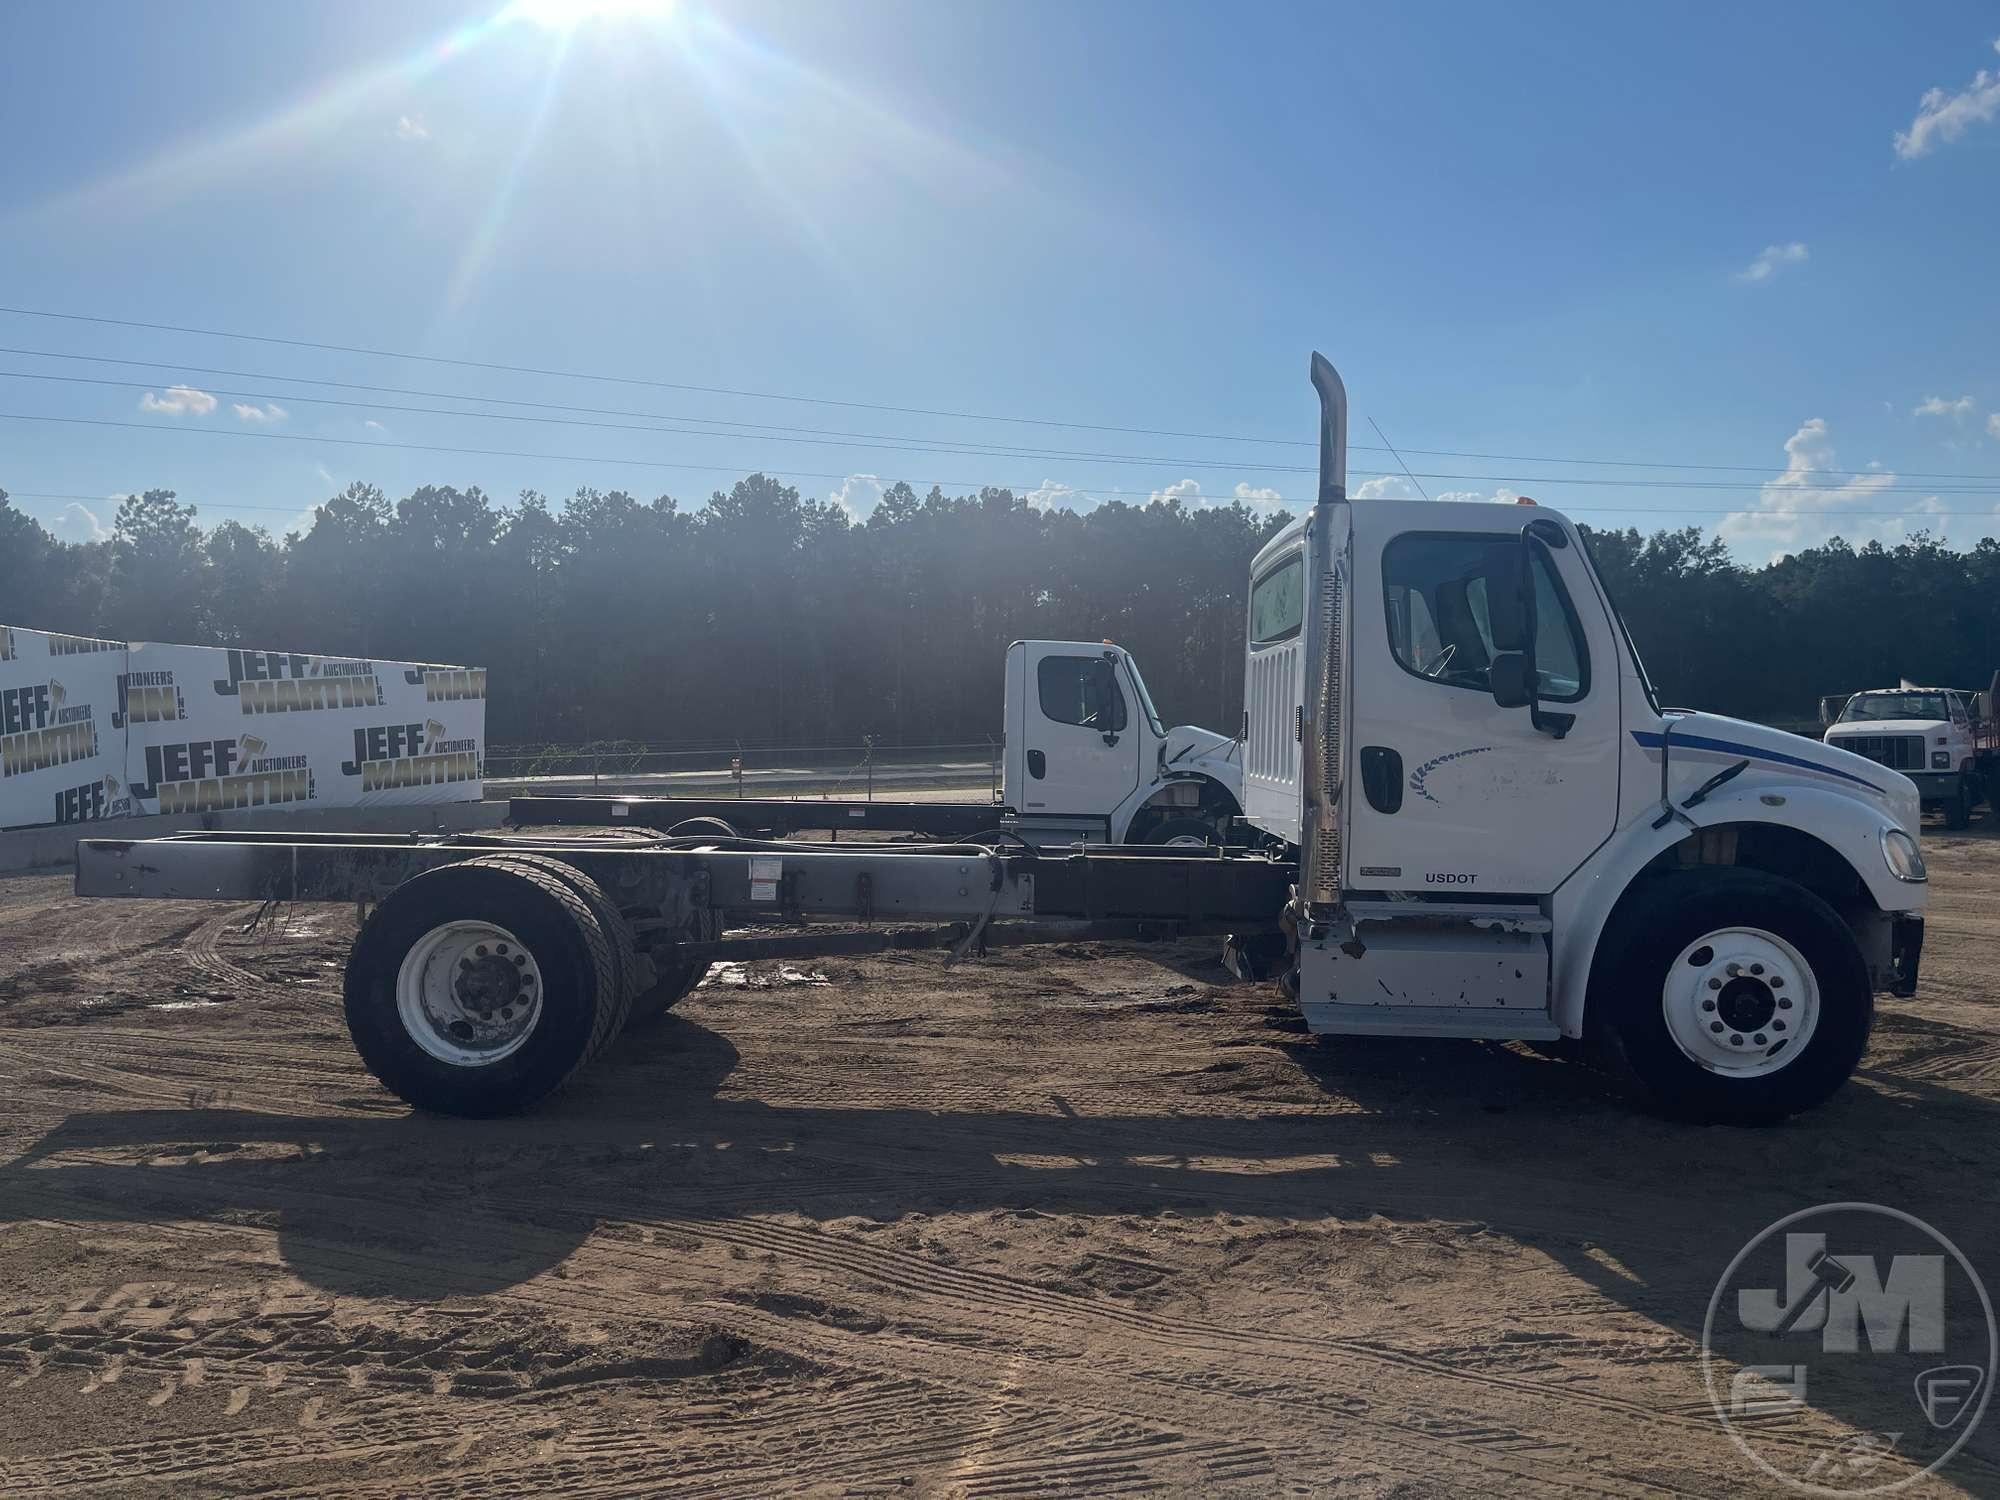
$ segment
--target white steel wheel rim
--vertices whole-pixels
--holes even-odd
[[[1165,840],[1163,847],[1186,847],[1205,848],[1209,847],[1209,840],[1204,836],[1184,833]]]
[[[509,930],[481,920],[456,920],[435,926],[408,950],[397,972],[396,997],[399,1018],[410,1039],[431,1058],[458,1067],[488,1067],[516,1053],[527,1041],[540,1019],[545,985],[534,955]]]
[[[1706,1070],[1734,1078],[1752,1078],[1778,1072],[1804,1053],[1816,1029],[1821,1009],[1819,987],[1810,965],[1792,944],[1768,930],[1746,927],[1730,927],[1709,932],[1682,948],[1665,980],[1661,999],[1668,1032],[1685,1056]]]

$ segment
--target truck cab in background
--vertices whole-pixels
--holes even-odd
[[[1142,843],[1193,846],[1224,844],[1243,805],[1241,743],[1211,729],[1163,725],[1131,653],[1110,642],[1016,641],[1007,650],[1002,802],[1012,813],[1001,825],[1039,844]]]
[[[1763,726],[1660,705],[1576,526],[1540,506],[1346,499],[1346,396],[1330,365],[1313,358],[1322,411],[1320,496],[1310,513],[1271,540],[1252,563],[1246,650],[1245,819],[1292,849],[1299,869],[1283,954],[1272,961],[1315,1032],[1580,1041],[1624,1063],[1668,1109],[1706,1119],[1771,1119],[1823,1099],[1851,1071],[1867,1039],[1875,991],[1913,991],[1927,892],[1918,836],[1920,799],[1909,780],[1859,756]],[[1238,947],[1239,973],[1260,968],[1265,957]]]
[[[1969,824],[1974,805],[1992,793],[1991,725],[1980,695],[1970,691],[1906,685],[1895,689],[1866,690],[1852,695],[1824,729],[1824,742],[1904,774],[1916,785],[1925,811],[1941,810],[1947,829],[1962,829]]]

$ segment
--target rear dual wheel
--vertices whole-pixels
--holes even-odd
[[[617,942],[600,921],[594,883],[572,870],[568,879],[533,860],[497,855],[441,867],[407,880],[380,903],[358,935],[347,966],[343,997],[349,1032],[364,1063],[383,1085],[413,1105],[442,1113],[480,1117],[516,1112],[552,1095],[581,1073],[623,1025],[631,1002]]]

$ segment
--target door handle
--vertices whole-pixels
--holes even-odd
[[[1403,800],[1403,762],[1399,752],[1392,748],[1380,746],[1364,746],[1360,752],[1360,763],[1364,793],[1370,806],[1380,814],[1393,815],[1399,811]]]
[[[1119,736],[1114,732],[1105,732],[1102,736],[1103,741],[1106,746],[1116,746],[1119,740]]]
[[[1046,774],[1046,760],[1045,753],[1040,750],[1031,749],[1026,752],[1027,769],[1031,777],[1035,779],[1044,779]]]

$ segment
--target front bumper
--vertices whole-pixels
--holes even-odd
[[[1914,994],[1917,986],[1924,932],[1924,918],[1913,915],[1896,915],[1891,921],[1891,948],[1887,992],[1898,998],[1909,998]]]
[[[1957,794],[1959,783],[1959,775],[1955,770],[1903,772],[1916,785],[1923,800],[1928,803],[1948,800]]]

